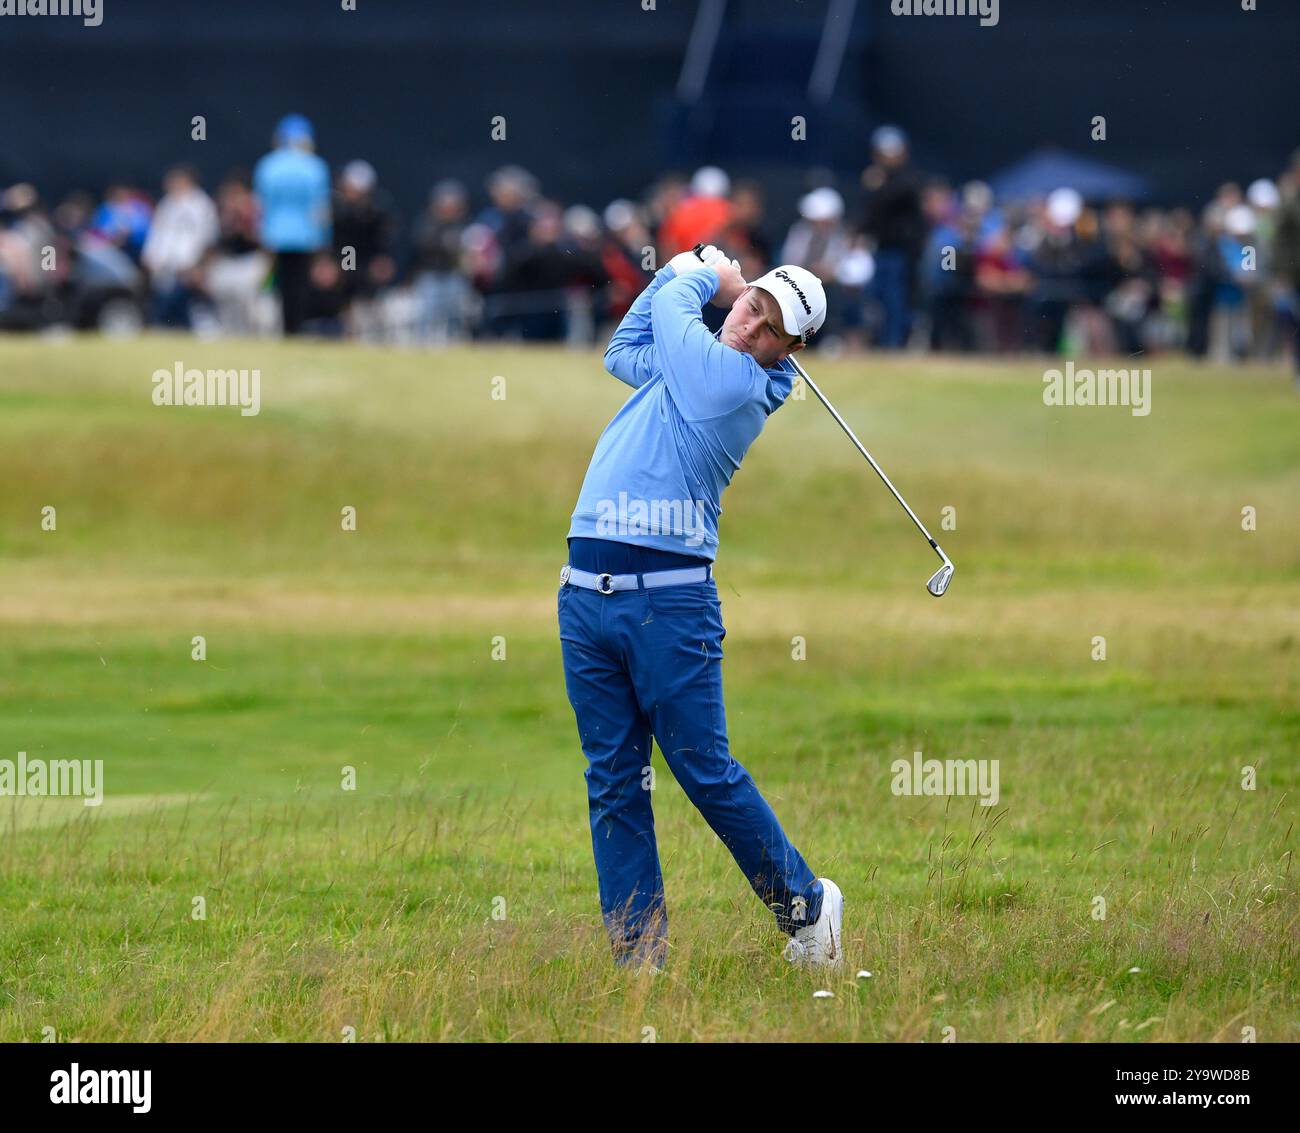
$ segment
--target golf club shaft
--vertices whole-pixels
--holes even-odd
[[[872,456],[840,414],[820,390],[793,355],[786,355],[798,374],[811,389],[854,444],[927,540],[931,547],[948,569],[949,577],[951,576],[951,562]],[[696,256],[702,260],[705,244],[699,243],[692,248]],[[936,594],[941,594],[944,589],[940,589]]]
[[[826,408],[871,466],[894,497],[907,513],[935,551],[945,562],[949,561],[929,532],[898,491],[880,466],[857,437],[851,428],[810,377],[793,355],[788,355],[787,360],[791,362],[798,374]]]

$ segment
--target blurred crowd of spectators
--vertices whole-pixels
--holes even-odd
[[[798,262],[823,277],[831,304],[827,324],[814,346],[841,350],[892,349],[1130,353],[1177,349],[1222,361],[1293,356],[1300,302],[1300,156],[1274,180],[1224,184],[1204,209],[1136,207],[1127,201],[1087,202],[1068,185],[1029,201],[998,200],[982,181],[955,186],[916,169],[902,131],[886,126],[873,134],[871,160],[847,196],[828,173],[808,184],[790,224],[768,215],[762,189],[713,167],[660,178],[638,201],[617,199],[598,212],[583,204],[564,206],[544,195],[536,178],[518,166],[501,167],[486,180],[486,206],[475,210],[467,186],[450,179],[433,185],[424,212],[404,226],[369,162],[352,160],[331,175],[307,119],[290,114],[276,128],[273,149],[249,172],[231,171],[209,195],[194,170],[180,165],[167,172],[158,201],[135,185],[110,185],[101,200],[76,192],[50,209],[30,184],[13,185],[0,195],[0,330],[65,325],[129,332],[147,324],[211,335],[305,334],[432,345],[483,337],[594,343],[622,316],[661,262],[698,242],[715,243],[739,259],[748,278],[777,262]]]

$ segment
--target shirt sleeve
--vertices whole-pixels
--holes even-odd
[[[756,376],[766,377],[751,356],[723,345],[705,325],[699,311],[716,292],[720,282],[717,273],[709,267],[687,273],[662,285],[651,301],[653,335],[659,362],[670,394],[684,418],[700,420],[724,415],[735,410],[752,396]]]
[[[653,377],[655,352],[651,319],[651,302],[658,289],[675,276],[674,270],[666,266],[658,271],[627,312],[610,340],[604,356],[604,365],[609,373],[634,388],[639,388]]]

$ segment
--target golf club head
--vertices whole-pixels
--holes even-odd
[[[938,571],[927,581],[927,589],[934,597],[940,597],[946,592],[952,577],[954,569],[952,562],[945,561]]]

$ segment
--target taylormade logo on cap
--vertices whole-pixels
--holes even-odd
[[[786,332],[801,339],[805,343],[815,335],[824,322],[827,306],[824,290],[820,281],[813,273],[794,265],[784,265],[755,280],[753,285],[771,294],[781,308],[783,325]]]
[[[808,315],[812,315],[812,309],[808,302],[807,298],[796,282],[783,269],[779,269],[774,273],[776,278],[784,280],[793,288],[801,303],[805,311]]]

